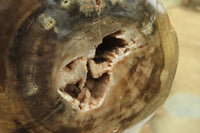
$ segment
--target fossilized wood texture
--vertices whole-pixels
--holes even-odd
[[[160,2],[153,0],[63,0],[34,0],[30,1],[26,0],[11,0],[1,1],[0,6],[0,94],[0,132],[7,133],[98,133],[121,132],[130,127],[133,126],[153,113],[164,101],[167,97],[173,80],[177,64],[178,52],[176,34],[170,23],[167,15]]]

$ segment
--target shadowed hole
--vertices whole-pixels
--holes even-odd
[[[65,89],[63,90],[71,96],[75,98],[77,98],[79,94],[81,91],[79,87],[79,83],[78,82],[75,84],[70,84],[66,85]]]
[[[116,37],[119,33],[120,35],[122,31],[118,31],[114,33],[103,38],[102,43],[97,47],[94,60],[96,64],[101,63],[107,61],[108,61],[110,60],[105,58],[106,54],[113,52],[117,52],[118,47],[119,48],[123,48],[126,44],[127,45],[125,41],[122,39],[116,38]]]

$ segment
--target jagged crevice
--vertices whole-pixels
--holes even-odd
[[[98,45],[95,51],[95,54],[93,58],[89,58],[84,60],[84,57],[74,60],[68,64],[67,63],[66,67],[62,69],[65,70],[66,74],[66,84],[63,89],[59,89],[64,93],[65,93],[67,97],[66,99],[70,100],[71,103],[76,105],[80,110],[84,111],[91,110],[91,109],[99,107],[104,100],[106,93],[110,86],[111,82],[111,78],[112,70],[115,64],[124,58],[129,52],[132,48],[134,42],[131,43],[123,38],[124,31],[120,30],[107,36],[102,39],[102,43]],[[78,78],[75,74],[76,81],[72,80],[68,82],[67,82],[74,73],[78,74]],[[84,76],[80,77],[82,72],[81,70],[85,70],[86,68],[87,74]],[[85,67],[85,69],[81,69],[80,67]],[[81,64],[82,62],[83,66],[79,64]],[[80,72],[77,71],[80,69]],[[83,60],[85,61],[80,61]]]

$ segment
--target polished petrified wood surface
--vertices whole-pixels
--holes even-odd
[[[200,13],[190,7],[189,8],[181,6],[173,5],[173,3],[171,7],[170,5],[167,9],[172,22],[176,28],[177,34],[178,34],[180,51],[179,62],[177,71],[175,79],[172,87],[172,91],[168,99],[164,105],[150,121],[141,129],[136,133],[195,133],[199,133],[200,129],[200,69],[200,26]]]
[[[154,112],[165,100],[169,93],[175,73],[178,59],[178,50],[176,33],[170,23],[168,16],[161,3],[155,0],[75,0],[31,0],[33,1],[21,0],[17,1],[13,0],[5,1],[1,1],[0,16],[1,28],[0,32],[1,46],[0,67],[0,101],[0,131],[7,133],[95,133],[123,132],[125,129],[135,126]]]

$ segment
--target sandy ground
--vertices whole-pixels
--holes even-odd
[[[161,109],[159,109],[156,115],[145,125],[136,133],[200,133],[200,12],[196,12],[190,9],[184,8],[186,7],[176,6],[177,7],[168,8],[168,12],[172,22],[177,32],[179,40],[180,53],[179,58],[179,63],[176,76],[173,84],[171,93],[168,99]]]

